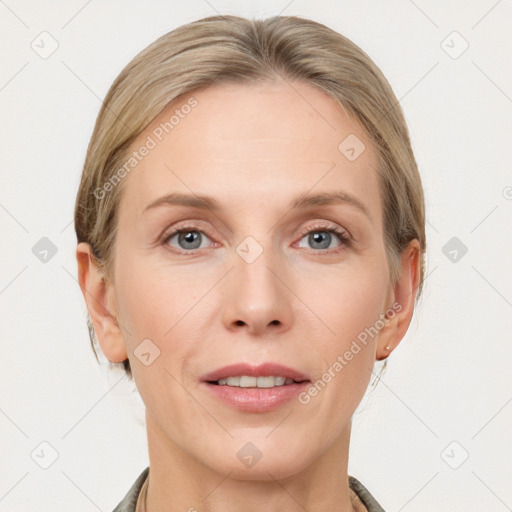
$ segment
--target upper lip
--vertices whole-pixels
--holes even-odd
[[[245,363],[239,363],[226,366],[213,371],[202,376],[200,381],[217,381],[220,379],[236,376],[253,376],[257,377],[270,376],[279,376],[289,378],[298,381],[302,381],[309,380],[306,375],[296,370],[277,363],[267,362],[256,366]]]

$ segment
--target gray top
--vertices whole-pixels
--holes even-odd
[[[141,489],[149,473],[149,467],[147,467],[138,477],[126,495],[114,510],[113,512],[135,512],[137,500]],[[366,507],[369,512],[386,512],[379,504],[367,489],[353,476],[349,476],[349,486],[354,491],[361,501]]]

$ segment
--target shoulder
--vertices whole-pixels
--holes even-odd
[[[364,485],[360,482],[353,476],[349,476],[349,484],[350,488],[354,491],[361,501],[365,506],[369,512],[385,512],[384,510]]]
[[[149,467],[147,467],[138,477],[126,495],[114,510],[113,512],[135,512],[136,503],[141,489],[146,479],[149,472]]]

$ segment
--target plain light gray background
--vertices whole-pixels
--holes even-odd
[[[0,2],[1,65],[0,70],[1,146],[0,222],[2,235],[0,299],[2,341],[0,414],[1,446],[0,510],[15,512],[37,510],[111,511],[148,463],[142,404],[120,373],[109,374],[98,366],[89,346],[85,320],[85,304],[76,281],[75,238],[72,222],[74,201],[86,149],[101,102],[115,77],[129,60],[159,36],[187,22],[217,13],[262,17],[278,14],[305,16],[325,24],[347,36],[370,55],[388,78],[405,112],[426,193],[428,257],[424,297],[404,341],[391,356],[385,377],[363,402],[355,415],[349,472],[361,480],[389,512],[512,510],[511,376],[512,284],[511,260],[512,182],[510,145],[512,132],[511,2],[505,1],[292,1],[99,1],[33,2],[8,0]],[[36,255],[42,237],[50,239],[57,252],[44,263]],[[462,243],[468,250],[461,258]]]

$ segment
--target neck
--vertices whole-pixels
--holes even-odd
[[[324,453],[318,458],[297,472],[293,466],[287,470],[280,466],[265,465],[264,457],[251,469],[249,474],[238,474],[238,467],[221,471],[205,464],[192,454],[185,451],[167,436],[146,409],[146,421],[150,467],[146,504],[146,510],[153,512],[236,512],[242,509],[246,512],[276,512],[284,510],[291,512],[318,512],[328,510],[335,512],[351,512],[364,510],[349,488],[347,472],[350,431],[350,422]],[[308,443],[315,443],[312,438]]]

